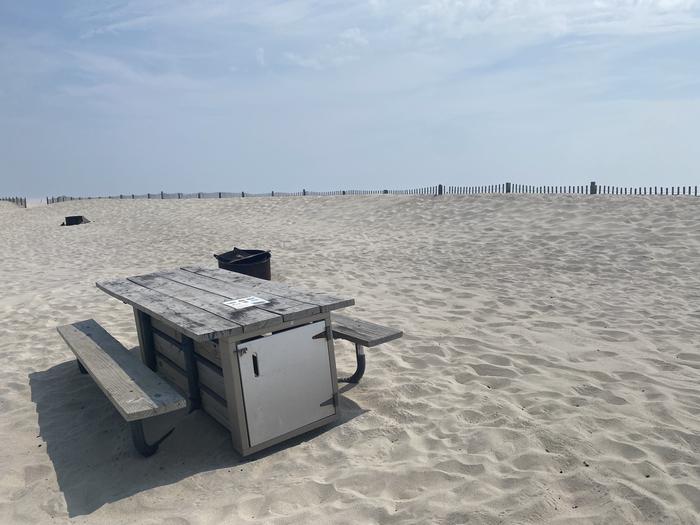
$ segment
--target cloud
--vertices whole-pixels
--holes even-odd
[[[375,0],[341,3],[304,0],[233,2],[222,0],[186,0],[174,4],[160,0],[131,2],[94,0],[67,11],[59,2],[45,16],[19,2],[11,9],[0,7],[0,115],[0,155],[20,178],[57,172],[56,180],[70,180],[72,167],[85,174],[100,172],[109,158],[114,176],[147,169],[133,180],[163,172],[162,188],[192,180],[191,173],[255,173],[254,182],[270,189],[275,176],[317,177],[317,188],[334,184],[323,177],[357,181],[357,186],[425,183],[427,178],[451,174],[457,184],[521,173],[545,181],[595,168],[602,177],[624,177],[624,173],[652,173],[656,168],[693,177],[695,160],[691,138],[697,136],[700,119],[700,1],[690,0]],[[237,182],[222,176],[220,186],[230,190]],[[80,150],[79,161],[68,152]]]
[[[356,27],[355,27],[344,30],[339,36],[339,40],[353,46],[363,47],[368,45],[369,41],[362,30]]]
[[[310,57],[304,57],[292,52],[285,52],[284,55],[288,62],[299,67],[313,69],[318,70],[322,69],[321,63],[318,59]]]
[[[265,49],[261,47],[258,47],[255,54],[257,63],[261,67],[265,67],[266,65],[265,53]]]
[[[698,27],[700,2],[692,0],[598,0],[591,2],[576,0],[543,1],[519,0],[428,0],[408,2],[401,11],[397,2],[384,2],[377,8],[379,13],[394,19],[396,24],[403,25],[417,32],[440,39],[449,38],[464,38],[472,35],[487,34],[539,34],[544,35],[568,33],[585,34],[621,33],[634,34],[676,30],[680,28]]]
[[[330,42],[325,43],[312,50],[306,56],[296,52],[285,52],[284,55],[288,62],[299,67],[319,70],[331,67],[339,67],[345,64],[359,60],[361,56],[369,46],[369,40],[363,31],[356,27],[352,27],[342,31]]]

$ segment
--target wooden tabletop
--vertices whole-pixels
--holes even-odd
[[[137,308],[186,334],[190,338],[198,341],[242,334],[268,328],[272,330],[281,323],[353,305],[355,299],[336,297],[331,295],[296,289],[283,284],[259,279],[226,270],[197,267],[184,267],[176,269],[127,278],[96,282],[97,288]],[[268,302],[241,310],[236,310],[222,303],[230,300],[244,298],[254,296]]]

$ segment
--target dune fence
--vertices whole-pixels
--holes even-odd
[[[0,202],[4,201],[6,202],[10,202],[18,206],[23,208],[27,208],[27,203],[26,198],[22,197],[0,197]]]
[[[651,186],[635,187],[600,185],[594,182],[585,185],[569,186],[540,186],[508,183],[478,186],[464,186],[438,185],[410,189],[354,190],[312,191],[304,189],[297,192],[280,192],[272,191],[264,193],[234,192],[165,193],[165,192],[141,194],[126,194],[92,197],[59,196],[46,198],[47,204],[78,200],[95,199],[158,199],[193,199],[269,197],[328,196],[402,195],[430,195],[434,196],[449,195],[514,194],[551,194],[574,195],[599,195],[652,196],[656,195],[683,196],[698,196],[698,186]]]

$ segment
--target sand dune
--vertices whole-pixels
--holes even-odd
[[[83,201],[22,209],[0,202],[0,349],[2,360],[0,439],[0,521],[8,523],[226,523],[684,523],[700,523],[700,198],[518,196],[272,198],[170,201]],[[93,317],[130,348],[138,345],[131,309],[95,288],[94,281],[190,264],[214,265],[213,253],[234,246],[272,249],[274,280],[355,297],[357,305],[346,312],[402,329],[405,337],[368,351],[368,371],[359,386],[343,389],[341,422],[244,461],[232,451],[227,432],[202,412],[186,416],[155,457],[143,459],[133,451],[125,424],[93,383],[77,372],[72,355],[55,331],[56,325]],[[339,341],[335,346],[340,375],[353,369],[352,346]],[[92,223],[74,227],[58,227],[65,215],[84,214]]]

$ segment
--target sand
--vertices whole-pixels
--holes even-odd
[[[403,197],[371,196],[159,201],[84,201],[20,209],[0,202],[0,348],[2,379],[0,386],[0,522],[9,523],[357,523],[685,523],[700,523],[700,199],[678,197],[494,196]],[[138,346],[131,308],[95,289],[94,282],[188,264],[216,265],[212,253],[235,246],[272,249],[274,280],[355,297],[357,305],[345,312],[404,330],[404,338],[369,350],[367,372],[359,386],[342,388],[342,421],[245,461],[232,451],[227,432],[201,411],[182,418],[157,455],[144,460],[133,450],[126,425],[89,378],[79,375],[71,353],[55,331],[56,325],[93,317],[131,349]],[[354,370],[353,346],[340,341],[335,347],[340,375]],[[59,228],[64,215],[85,214],[91,224]]]

